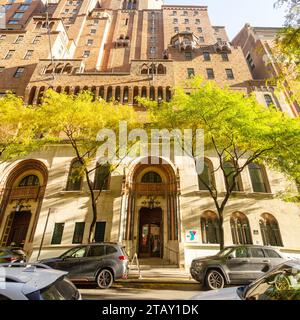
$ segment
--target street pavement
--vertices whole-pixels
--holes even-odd
[[[84,286],[85,287],[79,287],[79,291],[81,292],[83,299],[88,300],[190,300],[193,296],[198,295],[200,291],[173,290],[163,290],[143,288],[114,288],[106,290]]]

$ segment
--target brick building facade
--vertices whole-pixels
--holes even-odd
[[[23,97],[27,104],[39,104],[46,89],[52,88],[58,92],[77,93],[83,90],[91,90],[96,98],[114,99],[134,106],[139,111],[144,110],[135,100],[136,96],[148,97],[154,100],[170,100],[174,86],[184,85],[186,79],[199,74],[205,79],[214,80],[220,85],[247,93],[254,92],[261,103],[267,104],[269,97],[276,99],[277,107],[295,117],[295,111],[284,94],[275,94],[275,88],[255,79],[249,68],[242,47],[230,43],[224,27],[211,25],[206,6],[164,5],[163,0],[63,0],[48,3],[32,0],[0,0],[0,4],[6,5],[6,29],[0,30],[0,95],[10,90]],[[159,257],[171,263],[187,267],[193,257],[214,253],[218,248],[216,230],[217,221],[213,203],[208,194],[198,183],[198,176],[190,160],[166,159],[164,164],[142,165],[141,160],[127,158],[119,169],[112,173],[109,184],[98,202],[99,214],[96,230],[96,241],[117,241],[125,244],[130,254],[137,252],[140,257]],[[42,257],[57,254],[79,243],[86,242],[90,223],[92,219],[86,183],[83,179],[78,187],[70,190],[68,180],[75,157],[70,146],[52,146],[25,159],[1,165],[0,178],[1,199],[0,212],[0,238],[2,246],[14,242],[22,242],[34,260],[37,256],[42,242]],[[295,189],[294,185],[269,168],[257,167],[243,172],[241,188],[230,202],[225,221],[226,244],[239,243],[267,244],[277,246],[288,254],[300,255],[300,221],[299,208],[296,204],[286,203],[275,197],[276,193],[288,188]],[[217,159],[212,155],[206,158],[208,170],[217,169]],[[224,189],[224,181],[220,170],[216,170],[214,181]],[[154,251],[144,243],[152,235],[157,245]],[[190,230],[198,231],[195,241],[189,241]],[[158,206],[152,207],[149,200],[153,200]]]

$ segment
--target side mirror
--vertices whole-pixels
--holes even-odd
[[[237,288],[237,294],[241,300],[244,300],[245,299],[245,295],[247,291],[248,286],[244,286],[246,287],[241,287]]]
[[[228,260],[231,260],[235,258],[235,256],[231,253],[227,256]]]

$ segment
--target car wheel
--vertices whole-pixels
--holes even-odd
[[[225,280],[223,275],[220,271],[216,270],[209,270],[206,276],[206,285],[208,289],[212,290],[216,290],[224,288],[225,284]]]
[[[97,276],[96,282],[97,280],[97,285],[102,289],[107,289],[111,287],[113,283],[113,275],[111,271],[107,269],[102,269]]]

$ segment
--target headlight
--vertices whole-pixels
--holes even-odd
[[[193,267],[198,268],[202,267],[202,263],[197,261],[196,261],[194,262],[193,263]]]

